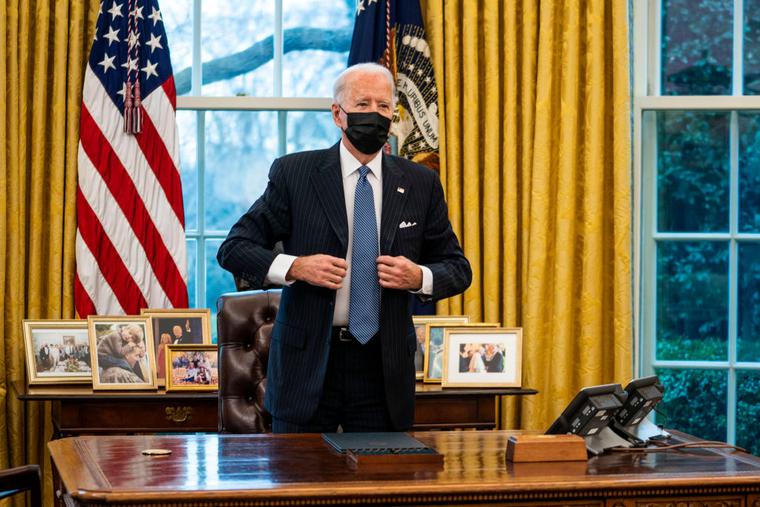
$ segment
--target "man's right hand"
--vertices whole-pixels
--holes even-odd
[[[286,276],[287,281],[296,280],[303,281],[313,285],[335,290],[340,289],[347,270],[347,262],[343,259],[323,254],[316,254],[316,255],[297,257],[293,262]]]

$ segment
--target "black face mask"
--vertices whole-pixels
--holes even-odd
[[[364,154],[370,155],[379,151],[387,141],[391,120],[376,112],[347,112],[340,106],[341,110],[347,115],[347,127],[345,130],[346,135],[351,144]]]

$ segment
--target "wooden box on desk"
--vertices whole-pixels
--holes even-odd
[[[576,435],[513,435],[508,438],[506,453],[506,460],[512,462],[540,462],[563,461],[587,461],[587,451],[584,438]]]

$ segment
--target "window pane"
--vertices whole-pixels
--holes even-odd
[[[167,41],[159,41],[163,43],[168,41],[173,72],[175,77],[175,86],[177,90],[177,95],[184,95],[189,94],[191,86],[192,49],[193,39],[193,0],[174,0],[161,4],[161,15],[166,33]],[[146,22],[154,23],[150,19]]]
[[[661,89],[663,95],[710,95],[731,94],[732,70],[732,56],[733,4],[732,0],[662,0],[662,24]]]
[[[205,189],[204,194],[206,230],[214,230],[227,231],[263,192],[267,184],[269,168],[277,153],[277,119],[274,112],[226,111],[208,111],[206,115],[205,176]]]
[[[720,242],[659,242],[657,248],[657,328],[656,355],[658,360],[725,360],[727,356],[728,244]]]
[[[202,3],[202,20],[201,50],[203,82],[202,95],[221,96],[250,95],[259,96],[273,96],[273,35],[275,1],[238,2],[233,9],[228,4],[212,1],[207,1]]]
[[[656,421],[668,428],[685,432],[707,440],[726,441],[726,408],[727,386],[725,371],[674,369],[659,368],[655,370],[665,389],[663,402],[658,405]]]
[[[326,2],[322,0],[283,0],[283,40],[284,52],[282,66],[282,96],[321,97],[331,97],[333,83],[338,74],[346,67],[354,23],[355,1],[349,0]]]
[[[755,95],[760,94],[760,0],[744,0],[744,24],[743,29],[744,33],[743,37],[744,41],[743,47],[744,53],[743,69],[744,87],[743,91],[745,95]]]
[[[301,151],[327,148],[336,143],[340,138],[340,132],[333,122],[332,117],[330,112],[313,112],[289,112],[287,118],[287,152],[290,153]]]
[[[760,170],[757,170],[760,166],[760,115],[756,113],[739,113],[740,146],[739,151],[739,228],[740,232],[760,232]]]
[[[196,308],[197,302],[196,296],[198,271],[197,268],[197,261],[198,257],[197,250],[198,242],[196,238],[187,239],[186,245],[187,251],[187,271],[188,277],[187,284],[189,300],[188,304],[189,308]]]
[[[742,361],[760,361],[760,244],[753,244],[739,243],[738,306],[737,360]]]
[[[198,178],[197,155],[197,112],[181,110],[176,112],[176,117],[180,147],[180,171],[185,217],[185,225],[186,231],[193,231],[198,230]]]
[[[657,113],[657,168],[658,230],[674,232],[715,232],[728,230],[729,182],[729,113],[664,111]]]
[[[737,374],[737,411],[736,444],[747,449],[750,453],[760,456],[760,425],[757,424],[760,419],[760,372],[756,371],[739,371]]]
[[[227,292],[231,292],[236,290],[233,275],[222,269],[216,260],[216,254],[223,240],[221,239],[208,239],[205,244],[206,280],[206,297],[205,304],[211,311],[211,325],[214,344],[216,341],[216,323],[217,315],[216,302],[219,296]]]

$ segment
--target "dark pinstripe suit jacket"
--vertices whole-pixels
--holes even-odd
[[[217,259],[222,267],[258,287],[263,287],[265,277],[276,254],[272,249],[277,241],[282,241],[285,253],[298,256],[321,253],[346,258],[348,233],[339,150],[337,144],[330,149],[299,153],[283,157],[273,162],[266,191],[233,227],[218,251]],[[439,178],[433,171],[402,158],[383,155],[382,170],[383,196],[380,243],[380,253],[395,256],[402,255],[431,269],[433,276],[433,299],[445,298],[465,290],[471,282],[471,269],[451,228]],[[269,359],[265,404],[273,417],[299,424],[306,423],[316,410],[322,391],[330,347],[330,338],[336,291],[297,282],[283,290],[274,328]],[[408,291],[383,289],[382,293],[380,335],[387,404],[392,422],[398,430],[411,427],[414,411],[415,371],[413,358],[417,343],[414,334],[407,331],[411,328]],[[400,229],[401,221],[418,224]]]

